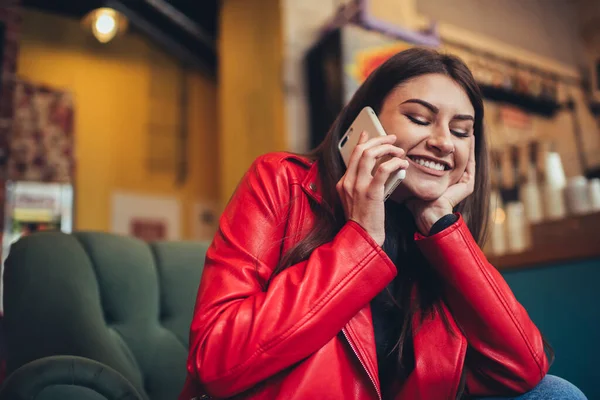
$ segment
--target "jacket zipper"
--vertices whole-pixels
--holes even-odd
[[[375,389],[377,393],[378,397],[379,400],[382,400],[382,396],[380,390],[377,385],[375,380],[369,371],[359,355],[354,345],[346,331],[343,327],[342,332],[349,344],[351,348],[355,354],[361,365],[367,374],[372,383],[372,384]]]

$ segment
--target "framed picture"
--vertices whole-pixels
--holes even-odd
[[[129,233],[133,236],[145,241],[151,242],[165,240],[167,239],[167,226],[168,222],[163,219],[157,218],[132,218],[130,221],[130,228]]]
[[[112,196],[112,222],[111,232],[134,237],[150,242],[163,240],[176,241],[181,239],[181,226],[180,222],[181,210],[180,202],[177,198],[168,196],[158,196],[135,193],[119,192],[114,192]]]

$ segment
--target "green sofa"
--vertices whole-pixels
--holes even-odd
[[[5,265],[3,334],[5,342],[7,378],[0,391],[0,399],[77,400],[125,399],[176,400],[185,380],[189,325],[193,311],[195,297],[202,271],[207,243],[146,243],[132,238],[103,233],[40,233],[22,239],[13,245]]]

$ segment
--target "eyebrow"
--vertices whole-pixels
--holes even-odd
[[[439,108],[428,102],[420,99],[410,99],[405,101],[401,104],[412,103],[418,104],[425,107],[435,114],[439,114]],[[460,120],[467,120],[474,121],[474,117],[470,115],[466,114],[458,114],[453,116],[453,119]]]

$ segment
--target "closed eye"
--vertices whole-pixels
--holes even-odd
[[[469,132],[461,131],[450,130],[450,132],[456,136],[463,138],[465,138],[469,137]]]
[[[427,126],[431,123],[429,121],[425,120],[419,119],[410,115],[405,115],[411,122],[421,126]]]
[[[413,123],[422,126],[426,126],[430,125],[430,122],[426,120],[419,119],[410,115],[405,115],[407,119]],[[465,138],[469,137],[469,132],[467,131],[450,130],[450,132],[454,135],[458,137]]]

